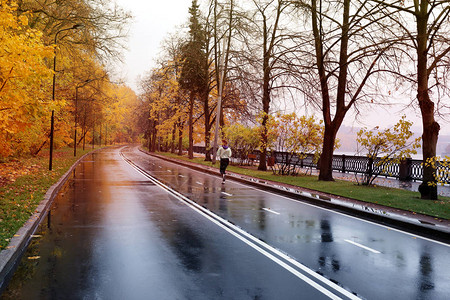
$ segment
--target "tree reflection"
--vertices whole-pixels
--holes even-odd
[[[333,253],[329,253],[329,249],[328,244],[334,241],[333,234],[331,230],[331,226],[329,220],[321,220],[320,225],[321,234],[320,253],[318,260],[318,262],[321,268],[326,268],[331,265],[331,271],[336,272],[340,270],[340,262]]]
[[[420,258],[419,265],[420,272],[419,277],[419,285],[418,283],[420,299],[422,299],[425,295],[429,291],[434,289],[434,286],[432,278],[433,272],[432,260],[429,254],[430,253],[424,252],[426,253],[422,253]]]

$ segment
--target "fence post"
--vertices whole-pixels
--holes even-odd
[[[405,158],[400,161],[399,168],[399,180],[404,181],[411,181],[411,171],[412,159],[410,158]]]
[[[346,156],[344,153],[342,156],[342,168],[341,172],[344,173],[346,172],[345,164]]]
[[[369,176],[369,178],[372,177],[373,173],[373,157],[369,157],[368,160],[368,166],[367,173]]]

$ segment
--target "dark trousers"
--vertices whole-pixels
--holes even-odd
[[[221,158],[220,161],[220,172],[221,174],[225,174],[225,171],[229,163],[229,159],[227,158]]]

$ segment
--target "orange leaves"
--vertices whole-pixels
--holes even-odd
[[[32,126],[39,125],[34,121],[46,108],[42,104],[45,91],[42,87],[46,79],[50,79],[51,72],[45,64],[44,59],[52,57],[53,53],[52,48],[44,46],[41,40],[42,33],[28,27],[28,19],[27,14],[18,15],[16,11],[17,5],[13,2],[0,0],[0,101],[0,156],[9,156],[13,151],[20,150],[30,141],[14,135],[21,133],[36,138],[32,131],[27,132]]]
[[[4,163],[0,163],[0,186],[10,183],[15,181],[18,177],[28,175],[39,170],[41,166],[35,165],[25,165],[18,161],[10,161],[12,162]],[[32,194],[30,198],[33,198]]]

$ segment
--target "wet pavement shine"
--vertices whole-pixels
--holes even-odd
[[[134,147],[107,148],[89,155],[75,169],[71,177],[54,200],[49,216],[39,227],[10,282],[1,295],[1,299],[330,299],[350,298],[377,299],[450,299],[450,245],[423,238],[283,197],[232,181],[221,184],[221,179],[146,155]],[[163,189],[155,178],[180,194]],[[185,202],[182,197],[188,197],[193,203]]]

